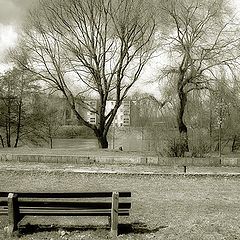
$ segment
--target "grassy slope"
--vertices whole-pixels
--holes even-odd
[[[52,149],[48,148],[35,148],[21,147],[19,148],[1,148],[0,150],[0,154],[4,154],[8,153],[13,154],[35,154],[56,155],[77,155],[92,156],[96,155],[107,156],[117,156],[121,157],[126,156],[155,156],[158,154],[151,152],[138,152],[124,151],[108,149],[87,148],[86,149],[76,148],[56,148]]]
[[[1,171],[0,178],[0,187],[1,191],[67,191],[114,191],[128,190],[133,192],[132,202],[133,206],[130,218],[123,220],[129,223],[139,222],[146,225],[146,233],[130,233],[119,236],[119,239],[159,239],[240,239],[240,213],[240,197],[239,193],[240,189],[239,178],[210,178],[166,177],[106,175],[88,175],[73,173],[41,173],[34,171],[23,174],[19,172],[9,171]],[[98,231],[79,231],[73,232],[62,238],[60,238],[58,232],[41,232],[27,235],[21,239],[28,240],[35,239],[108,239],[108,230],[100,230]],[[4,235],[2,230],[6,223],[6,217],[0,217],[0,235]],[[61,218],[53,220],[53,223],[57,223],[62,224]],[[159,231],[151,231],[155,229]]]

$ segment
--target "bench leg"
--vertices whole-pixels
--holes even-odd
[[[18,228],[18,222],[21,220],[19,210],[18,200],[17,195],[13,193],[9,193],[8,198],[8,233],[11,237],[12,236],[17,232]]]
[[[112,238],[117,237],[118,231],[118,212],[119,198],[119,194],[118,192],[114,192],[112,196],[112,200],[111,217],[111,231],[110,235]]]

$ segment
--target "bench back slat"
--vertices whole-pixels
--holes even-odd
[[[66,193],[40,193],[22,192],[15,192],[17,193],[19,198],[107,198],[107,197],[111,198],[112,196],[112,192],[79,192],[72,193],[74,192]],[[119,197],[131,197],[131,192],[119,192]],[[0,192],[0,197],[8,197],[9,192]]]
[[[112,203],[113,202],[76,202],[78,201],[73,202],[67,201],[69,202],[59,201],[21,201],[21,199],[18,203],[20,208],[23,207],[43,207],[70,208],[76,208],[95,209],[111,209]],[[131,203],[129,202],[120,202],[119,205],[119,209],[126,209],[131,208]],[[0,207],[3,206],[8,206],[8,202],[6,201],[1,201],[0,203]]]

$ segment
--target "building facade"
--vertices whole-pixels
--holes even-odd
[[[97,112],[99,107],[99,103],[98,100],[96,100],[92,99],[92,100],[85,101],[85,105],[79,104],[76,105],[77,110],[83,117],[86,121],[92,124],[97,124],[98,122],[98,116]],[[113,122],[113,125],[117,127],[123,127],[130,126],[131,124],[131,101],[127,100],[125,100],[119,108]],[[67,107],[66,106],[64,117],[64,124],[67,125],[74,125],[79,124],[75,115],[72,110]],[[106,114],[107,114],[114,108],[115,104],[115,100],[108,100],[106,103]]]
[[[118,110],[113,122],[114,126],[119,127],[123,127],[130,126],[131,124],[131,101],[127,100],[124,100]],[[113,100],[108,100],[106,104],[106,114],[110,112],[114,107],[115,105],[115,101]]]

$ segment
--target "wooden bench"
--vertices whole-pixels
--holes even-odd
[[[113,237],[117,236],[118,228],[118,216],[129,216],[131,205],[130,199],[131,195],[131,192],[91,192],[69,193],[36,193],[10,192],[0,192],[0,215],[8,215],[8,232],[11,236],[16,231],[18,231],[18,227],[24,216],[108,216],[111,229],[111,236]]]

